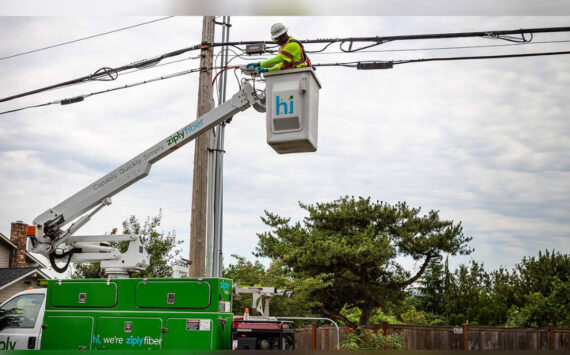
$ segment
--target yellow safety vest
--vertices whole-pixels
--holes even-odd
[[[290,37],[288,41],[280,48],[278,55],[282,57],[284,61],[280,69],[281,70],[304,67],[308,66],[311,67],[312,66],[310,60],[306,55],[303,45],[292,37]]]

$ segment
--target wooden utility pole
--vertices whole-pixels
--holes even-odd
[[[193,179],[192,202],[190,239],[190,253],[189,258],[191,262],[189,268],[189,273],[190,277],[205,277],[206,232],[207,200],[207,196],[208,148],[213,137],[210,129],[196,139],[195,144]],[[213,107],[212,71],[208,69],[209,70],[200,72],[199,79],[198,105],[197,112],[198,117],[210,111]],[[214,40],[214,16],[203,16],[203,22],[202,43],[212,43]],[[200,68],[211,68],[213,65],[213,48],[201,49]]]

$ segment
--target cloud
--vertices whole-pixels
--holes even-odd
[[[319,68],[316,72],[324,86],[320,94],[318,152],[307,154],[277,155],[266,143],[265,116],[251,110],[236,115],[226,129],[224,164],[224,254],[250,255],[257,242],[256,234],[268,230],[259,219],[265,209],[299,221],[304,215],[297,202],[330,201],[344,195],[367,196],[388,202],[407,201],[411,206],[439,210],[441,218],[463,221],[466,235],[473,236],[473,259],[483,261],[488,267],[511,266],[525,255],[554,246],[562,251],[568,250],[570,207],[568,95],[570,64],[563,56],[505,60],[434,63],[401,65],[389,70],[361,71],[345,68]],[[31,221],[45,209],[50,208],[196,118],[197,75],[191,75],[88,98],[83,102],[67,106],[54,105],[0,117],[0,204],[0,224],[6,233],[12,220]],[[139,28],[2,62],[0,97],[88,74],[102,67],[121,65],[200,42],[201,17],[178,17]],[[284,21],[296,38],[310,38],[446,32],[561,26],[569,20],[562,17],[486,17],[232,17],[231,40],[266,39],[272,22]],[[194,145],[190,144],[155,164],[147,178],[121,192],[80,234],[108,232],[130,214],[143,218],[163,210],[163,230],[175,230],[179,239],[185,241],[183,256],[188,254]],[[98,18],[64,18],[3,18],[0,24],[1,33],[9,33],[0,50],[2,56],[148,20],[128,17]],[[120,77],[117,81],[83,84],[0,104],[0,110],[61,99],[148,79],[199,66],[195,59]],[[566,43],[525,46],[453,50],[310,55],[314,63],[364,59],[389,59],[566,49]],[[472,39],[466,40],[389,43],[373,50],[500,44],[497,40]],[[229,73],[228,95],[238,90],[233,73]],[[567,34],[536,36],[535,40],[567,39]],[[468,259],[454,258],[451,265]]]

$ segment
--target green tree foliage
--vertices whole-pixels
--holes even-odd
[[[391,314],[395,312],[386,313],[381,309],[377,307],[372,314],[370,320],[370,324],[380,324],[384,322],[388,322],[390,324],[399,324],[403,323],[395,316]],[[360,318],[362,313],[360,309],[355,307],[353,308],[345,308],[341,312],[342,316],[347,318],[350,322],[350,324],[358,324]]]
[[[472,239],[463,235],[461,223],[439,219],[438,211],[431,211],[421,216],[421,208],[411,208],[405,203],[390,204],[382,202],[371,202],[370,198],[343,197],[332,202],[311,205],[300,203],[300,207],[310,214],[301,222],[291,224],[289,219],[266,211],[262,221],[273,230],[258,235],[259,241],[255,255],[269,257],[287,267],[299,282],[297,286],[310,302],[311,309],[326,316],[352,324],[341,312],[344,307],[361,309],[360,325],[367,325],[374,310],[400,301],[406,288],[419,279],[431,261],[445,253],[453,255],[470,253],[467,243]],[[413,276],[397,262],[397,257],[408,257],[421,263],[420,269]]]
[[[266,278],[266,272],[264,266],[256,260],[255,264],[241,256],[231,255],[238,261],[234,264],[231,264],[223,270],[223,277],[233,279],[234,285],[244,287],[254,285],[260,285],[264,283]],[[252,295],[242,295],[238,297],[234,297],[233,302],[233,313],[237,315],[243,314],[246,308],[251,308],[252,300]]]
[[[288,270],[281,264],[273,261],[267,269],[258,261],[252,262],[240,256],[232,255],[236,259],[236,263],[231,264],[224,268],[223,277],[232,279],[235,285],[241,287],[247,287],[253,285],[268,287],[276,287],[280,289],[293,290],[298,290],[297,286],[298,280],[294,280]],[[270,303],[270,314],[273,316],[305,316],[310,315],[309,303],[303,292],[294,292],[292,297],[283,297],[277,296],[272,299]],[[243,314],[246,308],[250,308],[250,314],[253,315],[252,304],[252,296],[248,294],[244,294],[234,298],[233,307],[234,314],[238,315]]]
[[[343,334],[343,339],[341,345],[342,350],[356,350],[360,349],[373,350],[384,350],[386,347],[393,350],[400,350],[404,348],[403,334],[393,333],[385,336],[380,328],[379,330],[368,329],[364,327],[358,327],[352,331],[352,327],[347,333]]]
[[[390,312],[397,316],[397,322],[395,323],[388,321],[388,323],[393,324],[403,323],[404,324],[431,325],[444,325],[445,323],[441,315],[423,310],[421,305],[423,300],[423,295],[419,294],[416,292],[411,292],[398,307],[390,309]]]
[[[417,311],[415,307],[411,307],[405,312],[400,315],[402,321],[406,324],[427,325],[428,323],[425,312],[421,311]]]
[[[428,265],[425,272],[419,280],[417,290],[421,293],[422,297],[419,297],[419,306],[423,311],[435,314],[441,314],[445,313],[444,289],[446,289],[445,284],[446,280],[444,266],[441,262],[441,256],[433,259]]]
[[[264,282],[266,278],[266,274],[265,267],[258,261],[252,262],[238,255],[232,255],[237,261],[237,263],[228,265],[228,267],[224,268],[223,277],[232,279],[234,283],[244,286],[259,284]]]
[[[487,272],[481,263],[473,261],[466,265],[461,265],[452,273],[448,271],[447,262],[441,269],[440,260],[434,260],[420,280],[418,289],[421,295],[415,303],[419,310],[438,313],[449,325],[458,325],[468,320],[469,324],[495,326],[504,325],[522,327],[545,327],[551,322],[559,326],[570,326],[569,290],[570,259],[569,255],[547,250],[539,253],[537,257],[524,257],[522,261],[515,266],[514,271],[510,272],[503,268]]]
[[[177,247],[183,241],[176,241],[176,236],[174,230],[167,233],[156,230],[160,225],[162,216],[161,210],[158,215],[151,217],[147,217],[146,221],[142,224],[133,214],[122,222],[123,234],[133,234],[138,236],[150,257],[150,265],[145,271],[131,275],[134,277],[171,277],[172,273],[172,268],[171,263],[179,255],[180,251]],[[101,271],[99,263],[94,264],[76,264],[71,278],[97,278],[104,277]],[[128,247],[128,242],[113,242],[109,245],[119,248],[120,252],[125,252]],[[116,227],[111,234],[116,234],[117,230]]]
[[[562,282],[568,281],[570,276],[570,254],[562,254],[559,252],[545,250],[545,252],[539,251],[538,257],[524,257],[522,261],[515,266],[516,277],[514,281],[514,287],[518,290],[516,302],[520,304],[524,303],[524,299],[530,294],[537,293],[547,296],[553,292],[556,279]]]
[[[432,267],[433,272],[425,274],[420,281],[418,289],[422,295],[418,302],[418,308],[424,311],[434,313],[451,325],[457,325],[467,321],[474,325],[501,325],[505,323],[510,302],[512,302],[512,277],[503,268],[489,273],[485,271],[483,264],[473,261],[466,265],[462,263],[453,273],[449,272],[447,259],[444,266],[437,259]]]
[[[497,326],[504,325],[507,320],[508,310],[515,301],[515,296],[517,291],[514,285],[514,274],[502,267],[489,273],[491,288],[489,298],[489,304],[482,306],[486,308],[483,313],[487,312],[489,315],[482,315],[478,321],[483,325],[490,325]],[[483,320],[487,318],[487,323]]]
[[[450,287],[448,295],[448,308],[451,315],[455,314],[457,319],[463,321],[470,321],[471,324],[486,324],[490,321],[486,318],[489,312],[486,308],[489,303],[488,291],[490,288],[490,281],[489,276],[485,271],[482,264],[474,261],[467,265],[460,265],[453,275],[455,281]],[[464,319],[456,316],[464,315]]]
[[[526,257],[515,266],[515,275],[513,285],[515,291],[514,298],[514,305],[510,308],[508,325],[523,327],[546,327],[550,322],[559,327],[570,327],[570,277],[570,255],[546,250],[543,254],[540,250],[537,257]]]
[[[521,308],[514,306],[509,310],[509,317],[507,325],[521,327],[546,327],[551,323],[558,327],[570,328],[570,313],[569,309],[570,301],[570,280],[562,281],[557,278],[555,278],[551,285],[552,289],[550,294],[546,296],[539,292],[536,292],[526,295],[524,306]]]

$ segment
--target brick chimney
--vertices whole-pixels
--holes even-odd
[[[11,227],[10,240],[17,246],[16,250],[12,251],[9,267],[14,268],[19,268],[26,267],[26,252],[27,244],[26,231],[27,225],[21,221],[14,222],[16,223],[11,223]]]

